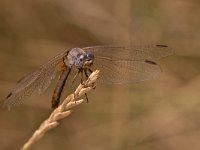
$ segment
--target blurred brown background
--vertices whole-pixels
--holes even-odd
[[[175,55],[160,61],[164,72],[156,79],[137,84],[112,86],[110,85],[98,85],[96,89],[89,94],[90,103],[86,104],[84,103],[74,110],[73,114],[61,122],[57,128],[47,133],[44,138],[32,147],[32,149],[42,150],[46,149],[51,150],[63,150],[67,149],[74,150],[80,149],[89,150],[180,150],[200,150],[200,107],[200,44],[199,40],[200,36],[200,2],[196,0],[122,0],[59,0],[55,1],[49,0],[19,0],[15,1],[7,0],[0,0],[0,97],[2,102],[9,91],[15,84],[17,80],[58,53],[71,47],[80,47],[105,44],[127,45],[138,44],[147,44],[151,43],[160,44],[166,44],[172,47],[175,51]],[[19,149],[31,135],[44,119],[47,118],[50,112],[50,104],[52,92],[56,83],[53,83],[46,93],[42,95],[34,95],[26,100],[22,106],[14,108],[10,112],[5,109],[0,109],[0,149],[5,150]],[[67,91],[69,93],[71,89],[70,86]]]

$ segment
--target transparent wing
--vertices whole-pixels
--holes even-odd
[[[150,79],[155,77],[157,74],[161,72],[161,68],[160,67],[154,60],[162,58],[173,54],[173,50],[170,48],[164,45],[154,45],[150,46],[136,46],[132,47],[114,46],[98,46],[82,48],[86,51],[89,51],[94,54],[95,58],[94,66],[92,66],[96,69],[100,69],[101,73],[99,81],[103,83],[117,83],[117,84],[133,82],[137,82]]]
[[[99,80],[99,82],[104,83],[113,84],[120,84],[124,83],[137,82],[146,80],[154,78],[157,74],[161,72],[161,70],[160,66],[151,61],[114,61],[102,60],[98,59],[97,61],[100,63],[96,63],[94,66],[95,69],[99,69],[101,72]]]
[[[110,59],[115,60],[129,60],[136,61],[148,59],[153,59],[151,60],[159,59],[164,57],[169,56],[173,54],[173,50],[169,47],[165,45],[147,45],[142,46],[138,45],[140,46],[133,46],[129,47],[121,46],[97,46],[87,47],[83,48],[83,50],[88,51],[94,54],[95,58],[98,56],[98,58]]]
[[[22,99],[26,96],[28,96],[32,94],[36,89],[39,94],[43,92],[47,89],[51,82],[54,77],[55,77],[56,73],[56,67],[58,63],[62,61],[62,59],[67,53],[67,51],[66,51],[62,53],[61,53],[48,61],[48,62],[43,65],[36,70],[26,76],[19,81],[9,94],[6,99],[4,105],[8,107],[10,107],[18,105],[22,103]]]

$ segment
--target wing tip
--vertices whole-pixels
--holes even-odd
[[[153,65],[159,65],[157,63],[151,60],[146,59],[145,62],[146,63]]]
[[[2,107],[8,109],[8,111],[10,111],[12,106],[13,106],[13,105],[10,98],[13,94],[11,91],[6,97],[3,103],[2,102]]]
[[[174,51],[172,48],[166,45],[161,44],[157,44],[156,47],[160,48],[164,48],[162,49],[165,50],[165,54],[164,57],[165,57],[169,56],[174,55],[175,52]]]
[[[170,46],[159,44],[155,45],[158,47],[168,47]]]
[[[6,97],[7,100],[9,98],[13,95],[11,91]]]

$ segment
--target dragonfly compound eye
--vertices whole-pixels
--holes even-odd
[[[86,52],[86,60],[92,60],[93,62],[94,58],[94,55],[92,53],[88,52],[87,54]]]

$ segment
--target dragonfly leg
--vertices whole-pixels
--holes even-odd
[[[93,70],[89,68],[88,70],[91,74],[93,71]]]
[[[88,77],[87,71],[88,70],[84,69],[85,76],[88,80],[89,75]]]
[[[84,79],[83,70],[81,68],[80,72],[81,84],[85,84],[83,83]]]
[[[88,70],[84,69],[84,73],[86,78],[88,79],[89,75],[88,77],[87,71]],[[89,102],[87,94],[85,92],[86,102],[88,103]]]
[[[75,89],[73,83],[74,85],[75,80],[76,80],[78,75],[80,72],[81,71],[78,71],[73,78],[71,82],[72,89],[74,92]]]
[[[80,74],[81,70],[79,70],[75,75],[72,80],[71,84],[73,92],[74,91],[75,91],[74,85],[73,85],[79,74]],[[74,92],[73,96],[74,94],[75,101],[76,103],[76,96]]]
[[[86,101],[87,104],[89,101],[87,94],[88,93],[85,93]]]

